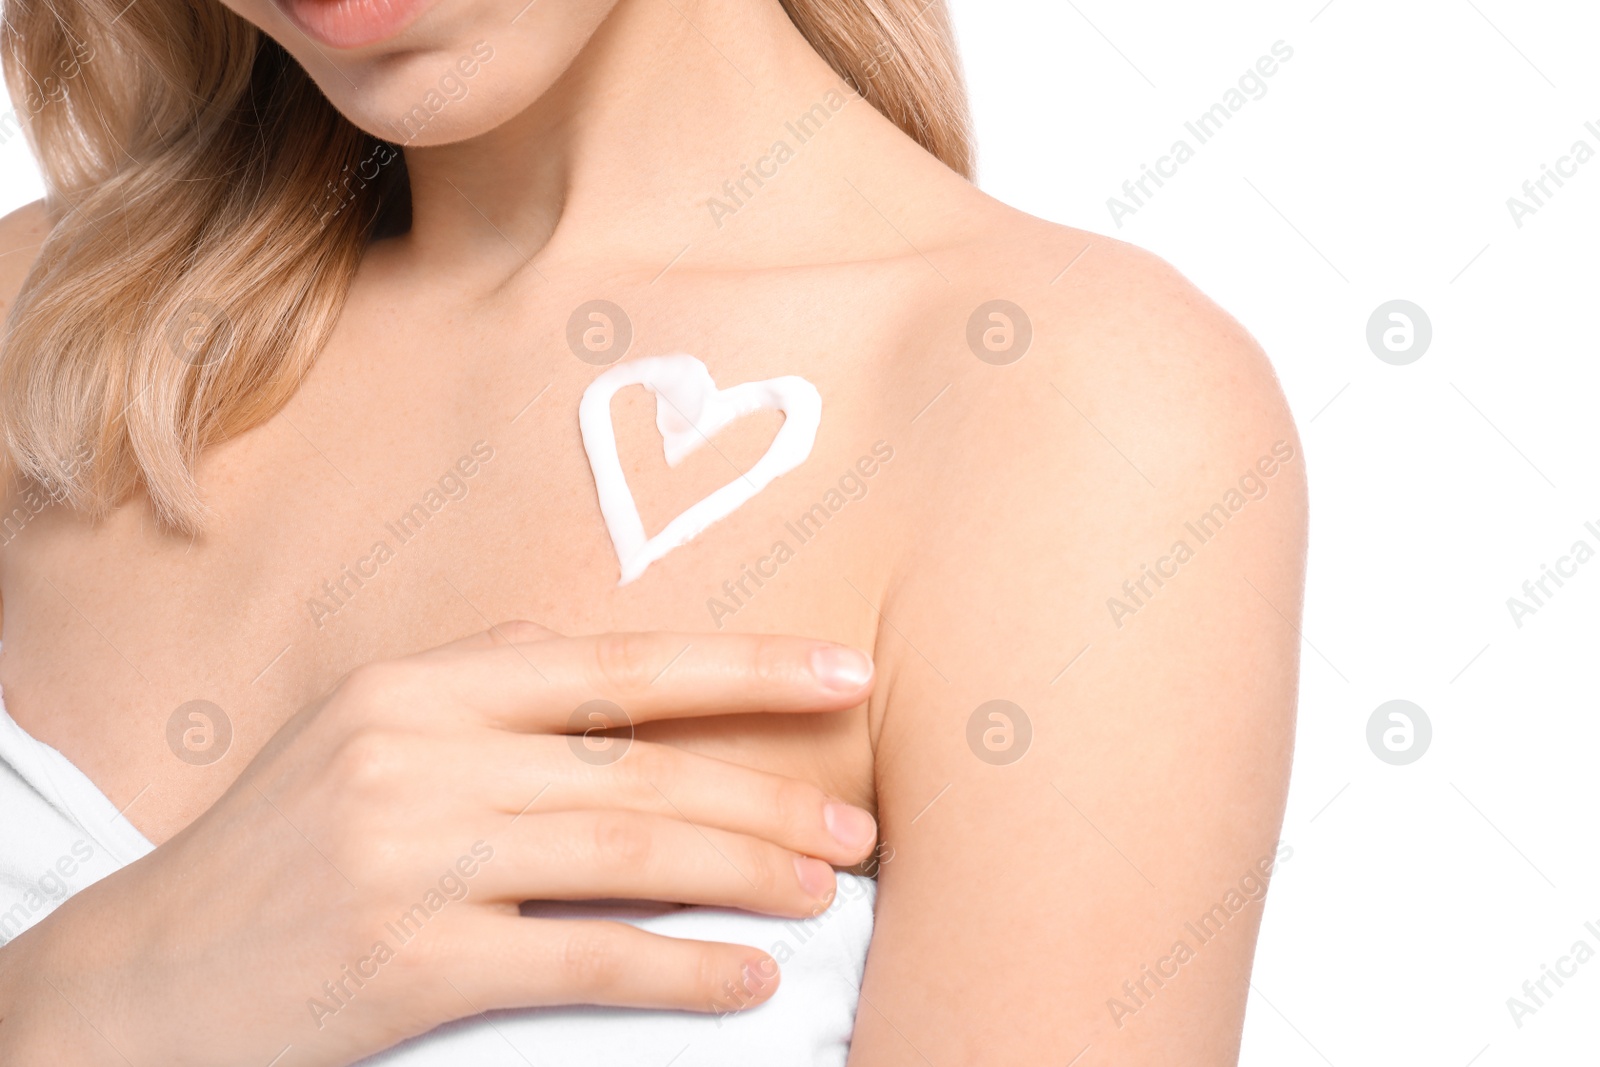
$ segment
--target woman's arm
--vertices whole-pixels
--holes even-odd
[[[1060,286],[1033,297],[1034,348],[1012,366],[955,366],[950,396],[921,419],[904,455],[937,474],[944,487],[883,603],[875,719],[883,854],[878,916],[852,1051],[852,1064],[1174,1064],[1209,1067],[1235,1063],[1265,882],[1276,855],[1292,742],[1306,522],[1304,467],[1298,440],[1268,364],[1243,330],[1152,256],[1106,241]]]

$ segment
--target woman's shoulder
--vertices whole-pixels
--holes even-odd
[[[898,357],[911,418],[896,446],[901,550],[884,599],[919,629],[907,638],[947,676],[987,677],[982,650],[1004,647],[1042,671],[1048,681],[1084,645],[1163,655],[1201,670],[1217,651],[1201,640],[1182,645],[1157,619],[1236,620],[1260,608],[1276,626],[1296,613],[1304,571],[1307,522],[1305,465],[1293,419],[1267,355],[1245,328],[1170,264],[1138,246],[994,207],[975,214],[966,242],[929,255],[950,280],[928,285],[924,313],[930,332]]]
[[[965,498],[1009,491],[1027,494],[1032,506],[1012,520],[1053,522],[1068,511],[1185,507],[1218,477],[1253,462],[1279,443],[1298,454],[1300,442],[1268,355],[1244,327],[1171,264],[1147,250],[1106,236],[1048,222],[1000,204],[974,190],[959,224],[929,258],[940,274],[919,287],[917,318],[926,325],[898,356],[896,375],[913,392],[943,390],[910,427],[909,445],[928,454],[928,484],[917,489],[930,508],[949,509]]]

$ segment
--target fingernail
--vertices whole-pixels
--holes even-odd
[[[779,970],[775,960],[769,957],[764,957],[759,960],[748,962],[744,967],[742,989],[751,996],[760,996],[776,986]]]
[[[858,650],[841,646],[823,646],[814,650],[811,657],[812,669],[816,678],[829,688],[839,691],[851,691],[859,689],[871,679],[873,671],[872,661]]]
[[[869,847],[876,835],[876,825],[870,814],[862,809],[839,803],[830,803],[824,807],[824,817],[827,828],[834,838],[846,848],[857,850]]]
[[[830,900],[835,891],[835,880],[832,866],[812,857],[797,855],[794,861],[798,880],[803,890],[812,898],[819,901]]]

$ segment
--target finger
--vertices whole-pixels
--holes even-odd
[[[872,662],[865,654],[845,646],[792,636],[647,633],[610,634],[554,639],[469,650],[437,650],[420,660],[433,668],[445,694],[478,710],[490,722],[510,729],[583,732],[596,717],[619,720],[623,726],[651,720],[749,712],[812,712],[844,710],[861,702],[872,687]],[[594,710],[596,700],[612,706]]]
[[[627,899],[725,907],[789,918],[813,917],[825,911],[836,893],[835,871],[829,864],[753,837],[658,815],[609,810],[565,812],[521,819],[493,837],[494,861],[483,865],[473,891],[498,901]]]
[[[840,800],[809,783],[658,743],[610,738],[615,749],[596,751],[588,738],[505,734],[484,729],[460,738],[464,758],[476,767],[474,781],[478,797],[499,810],[513,815],[612,809],[654,814],[757,838],[843,867],[864,861],[877,842],[877,827],[870,813]]]
[[[773,957],[752,947],[665,937],[616,921],[508,917],[480,911],[458,927],[465,958],[459,974],[451,979],[476,1012],[492,1009],[582,1004],[724,1013],[767,1001],[782,980]]]

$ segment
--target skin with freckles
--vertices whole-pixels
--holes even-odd
[[[726,715],[641,722],[638,738],[806,781],[879,817],[878,915],[851,1055],[853,1064],[1068,1062],[1088,1045],[1103,1064],[1234,1063],[1261,903],[1250,901],[1164,983],[1128,989],[1277,845],[1292,739],[1305,542],[1305,459],[1269,365],[1247,332],[1159,259],[1115,240],[1033,219],[990,199],[919,148],[843,84],[771,0],[435,0],[390,38],[350,50],[320,41],[271,0],[227,4],[283,44],[352,122],[406,146],[414,225],[368,250],[331,343],[282,413],[201,457],[198,476],[213,517],[193,541],[161,532],[138,497],[98,524],[51,507],[0,548],[5,701],[21,725],[71,758],[153,842],[169,841],[216,802],[286,721],[359,665],[409,655],[514,618],[567,634],[658,631],[797,634],[870,650],[877,682],[859,706],[815,715]],[[568,344],[568,320],[594,299],[621,307],[631,325],[630,357],[687,351],[704,361],[720,387],[794,373],[817,385],[825,412],[811,456],[729,516],[622,587],[578,431],[578,398],[602,369]],[[772,411],[741,420],[669,471],[648,392],[631,388],[612,404],[618,449],[647,534],[757,462],[781,421]],[[234,730],[229,754],[206,767],[173,760],[165,735],[172,709],[199,698],[225,709]],[[0,265],[9,302],[48,223],[31,207],[0,223]],[[783,140],[793,151],[736,205],[723,189]],[[1032,337],[1020,357],[984,305],[1000,299],[1023,309]],[[443,505],[404,542],[390,526],[442,484]],[[421,124],[404,125],[446,77],[463,86]],[[441,747],[442,776],[477,773]],[[825,113],[802,144],[787,124]],[[1220,508],[1202,542],[1185,527]],[[665,651],[639,672],[674,670]]]

